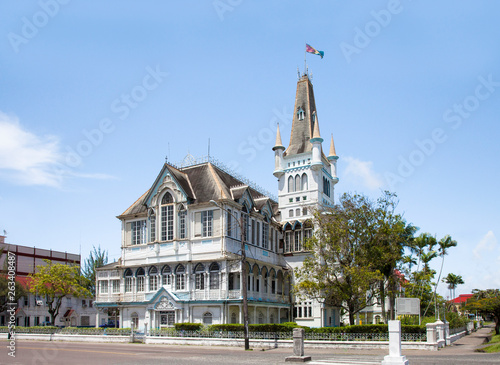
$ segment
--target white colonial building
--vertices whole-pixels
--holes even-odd
[[[275,175],[278,179],[279,193],[277,202],[257,188],[232,175],[219,164],[209,159],[200,164],[195,162],[179,167],[165,163],[158,176],[148,191],[118,217],[122,222],[121,257],[117,262],[98,269],[96,306],[100,309],[95,323],[107,322],[108,314],[118,308],[121,327],[134,326],[139,329],[170,326],[177,322],[218,323],[243,323],[242,281],[247,280],[249,323],[276,323],[294,321],[307,326],[333,326],[339,324],[339,311],[308,298],[294,298],[291,291],[293,283],[293,269],[300,265],[306,256],[302,242],[313,234],[312,211],[333,204],[333,189],[338,180],[336,176],[336,156],[332,138],[329,156],[323,154],[312,84],[307,74],[298,80],[290,144],[287,149],[282,145],[279,126],[275,146]],[[248,277],[242,278],[240,224],[242,224]]]

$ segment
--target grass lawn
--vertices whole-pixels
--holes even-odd
[[[486,347],[481,349],[481,352],[485,352],[489,353],[500,352],[500,335],[494,335],[491,340],[488,344],[491,345]]]

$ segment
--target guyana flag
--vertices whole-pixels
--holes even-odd
[[[319,51],[312,47],[308,44],[306,44],[306,52],[311,53],[318,55],[320,55],[321,59],[322,57],[323,59],[324,53],[323,51]]]

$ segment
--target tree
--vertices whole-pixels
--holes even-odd
[[[442,281],[448,284],[448,288],[450,291],[450,299],[452,299],[456,297],[455,290],[458,285],[464,284],[464,282],[461,275],[456,275],[452,273],[449,273]]]
[[[369,245],[375,235],[375,205],[363,195],[345,193],[340,198],[338,204],[326,211],[315,211],[314,216],[316,230],[314,236],[303,244],[310,254],[305,259],[301,268],[296,271],[297,276],[296,291],[323,301],[326,305],[339,307],[345,310],[349,316],[349,323],[354,324],[355,314],[365,308],[376,294],[375,285],[382,277],[381,272],[373,267],[373,261],[369,254]]]
[[[395,303],[402,278],[401,273],[397,269],[405,259],[404,253],[406,247],[411,247],[414,239],[414,233],[419,229],[411,224],[407,224],[401,215],[394,213],[397,203],[395,194],[385,191],[375,204],[374,218],[372,227],[373,233],[372,238],[368,244],[369,255],[372,259],[373,268],[381,273],[384,277],[379,282],[378,294],[382,310],[382,315],[385,322],[387,319],[385,307],[386,296],[389,298],[389,319],[395,319]]]
[[[96,292],[96,287],[95,289],[96,281],[96,269],[103,266],[107,264],[108,260],[108,254],[106,250],[101,250],[100,244],[97,249],[93,245],[93,249],[90,253],[88,257],[85,261],[84,266],[82,272],[82,276],[86,278],[86,285],[85,285],[90,292],[95,298]]]
[[[470,311],[477,311],[483,315],[490,315],[494,317],[495,323],[495,330],[496,336],[500,334],[500,289],[492,289],[482,290],[475,289],[473,292],[474,296],[469,300],[465,308]]]
[[[434,294],[436,313],[437,311],[437,288],[440,281],[443,268],[445,255],[449,254],[448,253],[448,249],[452,247],[456,247],[458,243],[454,240],[452,240],[451,236],[447,235],[445,237],[441,239],[438,243],[439,247],[438,252],[439,254],[442,258],[441,266],[439,274],[434,290]],[[427,312],[424,312],[424,317],[426,313]]]
[[[89,290],[83,285],[83,281],[80,275],[78,266],[73,266],[61,264],[55,264],[48,260],[44,260],[47,265],[40,265],[36,267],[36,272],[29,275],[30,279],[28,284],[30,292],[34,294],[46,297],[46,303],[48,307],[48,311],[51,317],[51,324],[54,324],[64,297],[70,296],[78,298],[88,298],[92,296]]]

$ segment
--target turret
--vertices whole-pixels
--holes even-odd
[[[339,157],[336,154],[333,137],[333,133],[331,136],[331,141],[329,154],[327,158],[330,161],[331,165],[331,171],[330,171],[334,181],[334,183],[337,183],[339,179],[338,180],[337,173],[337,162]]]
[[[314,170],[319,170],[323,167],[322,158],[322,144],[323,140],[320,135],[319,128],[319,122],[317,116],[315,112],[313,112],[312,116],[314,127],[313,135],[310,141],[312,145],[312,149],[311,168]]]
[[[275,153],[275,169],[273,173],[273,175],[279,179],[284,173],[283,166],[283,155],[285,148],[282,143],[281,138],[279,126],[279,122],[277,126],[276,142],[274,148],[273,146],[273,150]]]

